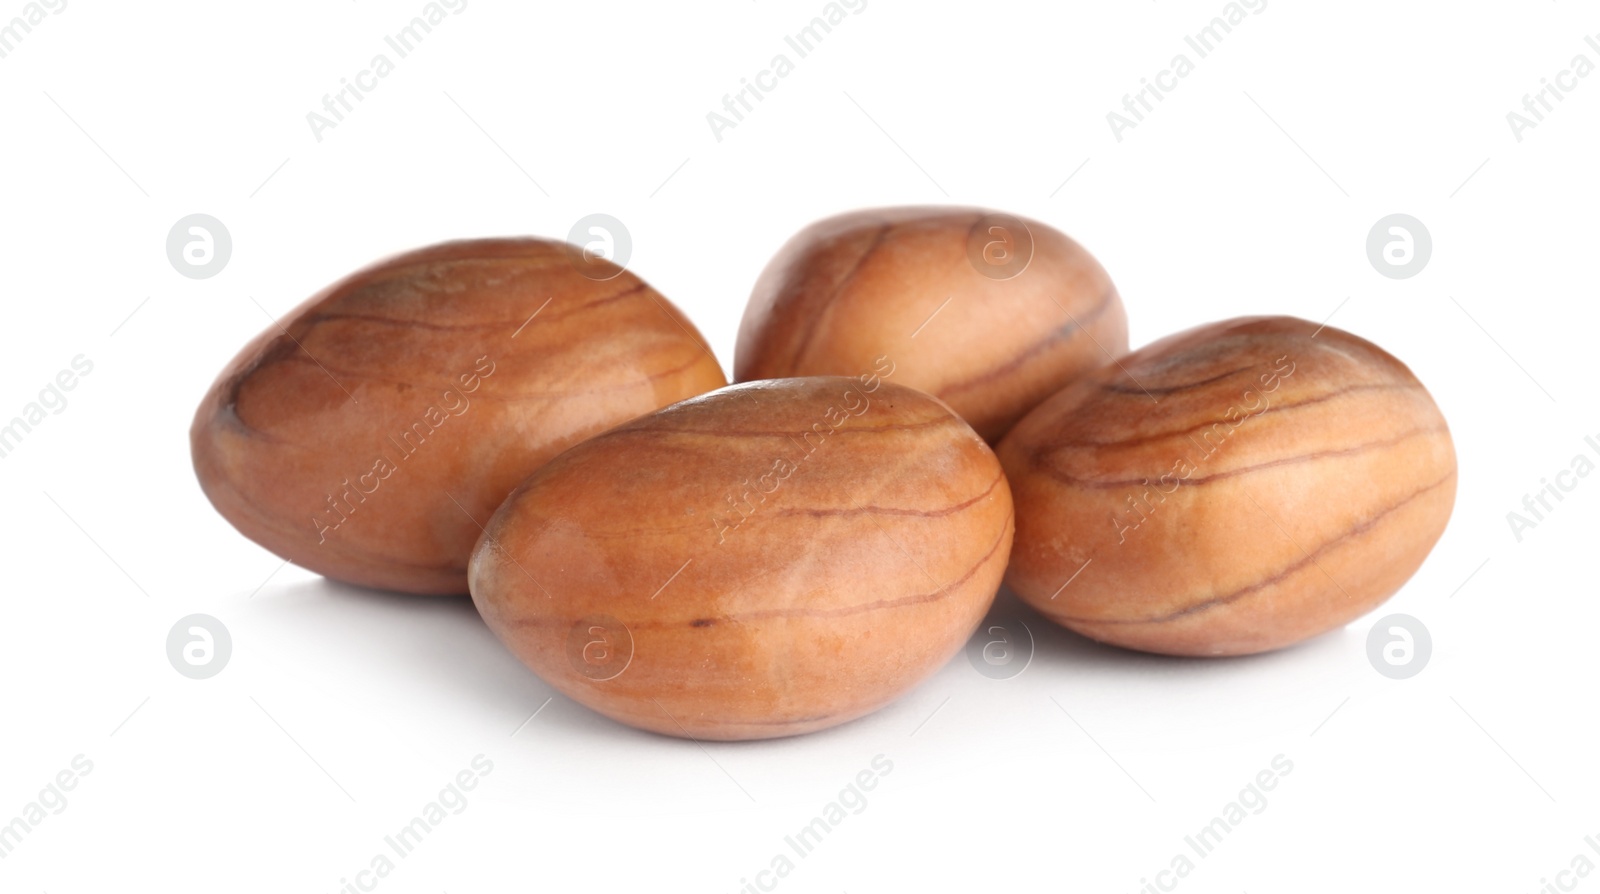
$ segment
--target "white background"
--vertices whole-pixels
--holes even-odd
[[[423,2],[71,3],[0,59],[0,243],[4,246],[0,418],[10,419],[80,353],[94,369],[0,465],[5,617],[0,629],[0,823],[8,821],[80,753],[95,769],[0,865],[3,891],[339,891],[476,754],[495,764],[468,801],[376,887],[383,891],[620,890],[738,892],[879,753],[894,764],[861,811],[776,885],[781,891],[1040,890],[1136,892],[1279,753],[1294,771],[1177,889],[1185,891],[1536,891],[1600,836],[1594,566],[1600,476],[1590,476],[1519,543],[1505,516],[1600,437],[1593,384],[1600,74],[1590,76],[1519,142],[1505,116],[1590,46],[1600,12],[1584,3],[1273,3],[1249,18],[1120,143],[1105,118],[1223,8],[1224,3],[870,3],[841,24],[739,125],[715,140],[705,118],[824,7],[818,0],[556,5],[475,1],[443,23],[337,127],[314,139],[305,115],[364,67]],[[783,239],[813,219],[861,206],[945,202],[988,206],[1050,222],[1095,251],[1125,296],[1135,345],[1201,322],[1254,312],[1328,319],[1393,351],[1430,387],[1452,426],[1462,474],[1450,529],[1415,578],[1378,613],[1292,650],[1243,660],[1170,660],[1102,648],[1020,613],[1038,638],[1031,666],[1014,680],[985,679],[962,656],[885,711],[842,728],[786,741],[702,746],[622,728],[559,696],[527,723],[553,691],[503,651],[465,600],[408,598],[337,585],[281,561],[238,535],[206,503],[191,473],[186,430],[216,372],[254,334],[323,285],[376,257],[443,239],[498,234],[562,236],[586,213],[615,214],[633,234],[631,267],[691,315],[727,367],[748,288]],[[190,612],[214,614],[233,632],[232,661],[212,680],[187,680],[167,664],[166,632]],[[1379,614],[1413,614],[1432,630],[1432,662],[1411,680],[1385,679],[1367,661],[1366,634]],[[1393,211],[1416,215],[1433,233],[1432,262],[1406,281],[1379,277],[1364,253],[1368,228]],[[233,258],[214,279],[181,278],[165,257],[168,228],[195,211],[216,216],[232,231]],[[0,0],[0,22],[25,4]]]

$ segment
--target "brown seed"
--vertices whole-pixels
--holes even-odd
[[[899,382],[941,398],[993,444],[1028,410],[1078,376],[1127,351],[1127,316],[1110,278],[1090,254],[1067,236],[1041,223],[973,208],[883,208],[842,215],[814,223],[791,239],[769,263],[756,284],[741,325],[735,361],[735,381],[802,375],[856,374],[884,351],[895,356]]]
[[[699,739],[751,739],[792,735],[833,726],[880,708],[931,674],[960,649],[985,614],[1000,583],[1012,535],[1011,497],[997,460],[982,440],[946,406],[923,393],[881,380],[895,369],[888,363],[856,378],[831,377],[767,381],[736,386],[674,405],[583,443],[538,470],[496,513],[473,555],[470,576],[474,602],[491,628],[524,663],[566,695],[618,721],[656,732]]]
[[[218,510],[246,536],[302,567],[351,583],[418,593],[466,593],[466,563],[483,522],[526,475],[562,450],[618,423],[725,384],[724,375],[697,332],[679,311],[633,274],[592,261],[581,274],[562,243],[533,238],[451,242],[390,258],[336,283],[263,332],[224,371],[201,403],[191,431],[193,460],[202,487]]]
[[[1449,431],[1434,401],[1406,366],[1378,347],[1349,333],[1285,316],[1237,319],[1199,327],[1150,345],[1059,393],[1023,419],[998,448],[1016,497],[1018,533],[1006,581],[1029,603],[1053,620],[1094,639],[1130,648],[1177,655],[1237,655],[1279,648],[1343,625],[1385,601],[1415,572],[1443,531],[1455,499],[1456,463]]]

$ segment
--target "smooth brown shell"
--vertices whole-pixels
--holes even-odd
[[[1017,535],[1006,581],[1033,607],[1064,626],[1098,640],[1134,649],[1178,655],[1236,655],[1276,649],[1341,626],[1382,603],[1414,573],[1446,527],[1456,488],[1456,462],[1450,434],[1434,401],[1406,366],[1370,342],[1334,328],[1286,317],[1235,319],[1196,328],[1148,346],[1056,395],[1027,416],[997,448],[1017,499]]]
[[[222,373],[197,410],[191,434],[193,460],[202,488],[221,514],[245,535],[297,565],[350,583],[417,593],[466,593],[466,563],[484,521],[526,475],[567,447],[618,423],[725,384],[724,375],[690,322],[634,274],[591,259],[580,273],[564,243],[531,238],[451,242],[397,256],[360,271],[318,294],[252,341]]]
[[[960,208],[914,207],[861,211],[818,221],[789,240],[760,275],[742,320],[735,359],[735,381],[809,375],[855,375],[870,367],[871,358],[888,353],[898,365],[897,381],[941,398],[993,444],[1027,411],[1078,376],[1127,352],[1127,319],[1122,303],[1107,273],[1089,253],[1061,232],[1036,221],[1012,218],[1006,233],[989,234],[994,212]],[[1033,246],[1025,267],[1011,278],[995,279],[979,271],[992,269],[979,247],[1001,235],[1011,242],[995,249],[1021,256],[1026,241]]]
[[[830,727],[878,709],[928,676],[959,651],[985,614],[999,585],[1013,530],[1010,494],[995,456],[975,433],[938,400],[870,374],[855,379],[831,377],[771,381],[735,386],[664,409],[574,447],[535,473],[496,513],[472,558],[472,597],[489,626],[525,664],[569,697],[623,723],[669,735],[722,740],[786,736]]]

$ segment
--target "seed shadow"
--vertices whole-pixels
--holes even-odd
[[[327,631],[341,649],[352,650],[385,667],[399,689],[450,689],[452,699],[471,706],[492,729],[495,717],[501,718],[506,738],[569,736],[581,740],[603,739],[615,744],[664,740],[695,748],[688,740],[639,730],[613,720],[568,698],[521,663],[486,625],[469,596],[439,596],[398,593],[319,577],[271,588],[254,598],[293,614],[295,625],[309,629]]]
[[[1190,716],[1199,704],[1241,721],[1272,723],[1276,712],[1293,711],[1308,698],[1354,677],[1365,664],[1362,634],[1345,626],[1278,650],[1243,656],[1172,656],[1141,652],[1102,643],[1071,631],[1046,618],[1003,587],[985,624],[1024,622],[1032,635],[1034,649],[1028,669],[1029,687],[1061,699],[1068,705],[1087,699],[1107,710]]]

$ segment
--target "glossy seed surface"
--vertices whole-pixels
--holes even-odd
[[[634,274],[593,260],[574,262],[565,243],[534,239],[498,239],[448,243],[400,255],[363,270],[328,288],[264,331],[221,373],[197,411],[191,432],[192,456],[202,488],[221,514],[245,535],[299,566],[354,584],[418,593],[465,593],[467,560],[483,523],[526,475],[568,446],[619,423],[725,384],[724,374],[689,321]]]
[[[891,363],[855,378],[829,377],[767,381],[735,386],[675,405],[585,442],[538,470],[498,511],[472,557],[472,596],[486,622],[522,661],[565,694],[618,721],[656,732],[699,739],[749,739],[793,735],[836,725],[880,708],[931,674],[960,649],[984,615],[1000,583],[1012,535],[1011,498],[998,462],[984,441],[937,399],[883,380],[895,372]]]
[[[1405,365],[1372,343],[1337,329],[1287,317],[1236,319],[1193,329],[1150,345],[1061,392],[1027,416],[997,448],[1017,499],[1017,537],[1006,580],[1026,601],[1054,621],[1095,639],[1134,649],[1178,655],[1237,655],[1279,648],[1343,625],[1382,603],[1414,573],[1446,527],[1456,491],[1456,461],[1448,426],[1428,392]]]
[[[807,227],[787,242],[759,277],[742,320],[735,360],[735,381],[810,375],[855,375],[881,353],[895,357],[898,382],[940,397],[993,444],[1025,413],[1074,378],[1127,351],[1127,321],[1122,302],[1106,271],[1083,247],[1046,224],[978,209],[913,207],[861,211],[826,219]]]

